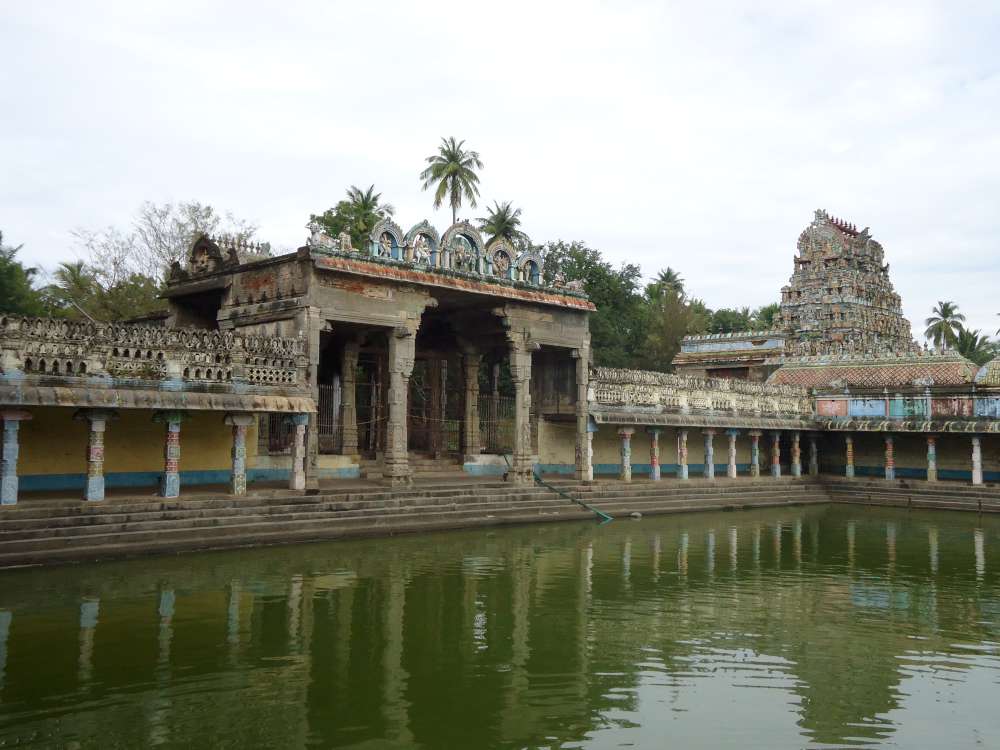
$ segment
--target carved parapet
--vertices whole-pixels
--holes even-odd
[[[807,417],[813,414],[811,398],[805,389],[787,385],[768,385],[737,380],[703,379],[656,372],[597,367],[592,370],[590,382],[595,404],[610,407],[623,407],[627,409],[655,410],[685,413],[708,412],[728,412]]]
[[[84,322],[55,319],[7,316],[0,319],[0,365],[5,373],[16,367],[26,375],[76,377],[102,376],[125,380],[175,380],[211,383],[245,382],[252,385],[294,387],[303,385],[306,360],[303,342],[297,339],[240,335],[229,331],[212,331],[190,328],[170,328],[137,324]]]

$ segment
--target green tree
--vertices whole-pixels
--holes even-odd
[[[438,148],[438,153],[426,158],[428,165],[421,173],[419,178],[423,181],[423,190],[434,188],[433,208],[440,208],[447,197],[453,216],[453,224],[457,222],[457,213],[464,200],[468,201],[470,207],[476,207],[479,194],[478,184],[479,178],[475,170],[484,168],[478,152],[464,149],[464,140],[458,141],[453,137],[443,138]]]
[[[34,287],[32,282],[37,272],[35,268],[27,267],[15,259],[17,254],[23,247],[23,245],[15,247],[3,245],[3,233],[0,231],[0,313],[30,316],[36,316],[44,313],[44,305],[38,292]]]
[[[982,335],[980,330],[969,330],[960,326],[955,343],[955,347],[958,353],[978,365],[984,365],[996,355],[997,351],[996,345],[986,336]]]
[[[955,303],[948,301],[939,301],[933,310],[931,316],[925,319],[925,337],[933,342],[936,348],[943,350],[957,343],[958,335],[965,320],[965,315],[958,312],[958,307]]]
[[[781,320],[781,307],[779,303],[773,303],[758,308],[752,313],[751,328],[754,330],[772,330],[780,324]]]
[[[489,236],[491,240],[498,237],[504,238],[511,242],[516,248],[528,245],[530,241],[526,233],[521,230],[521,208],[514,209],[510,201],[506,201],[502,203],[496,201],[493,209],[488,209],[487,216],[478,219],[480,230]]]
[[[726,333],[746,331],[752,329],[752,314],[750,308],[745,307],[741,309],[733,309],[723,308],[713,312],[709,326],[709,333]]]
[[[680,293],[676,287],[668,287],[666,291],[660,292],[659,296],[649,301],[648,306],[649,310],[647,336],[643,346],[644,356],[641,366],[655,370],[669,372],[673,370],[673,359],[681,349],[682,339],[688,335],[706,332],[711,318],[711,312],[700,299],[688,299]]]
[[[312,214],[309,221],[318,223],[328,235],[335,238],[343,231],[347,231],[355,248],[366,248],[370,234],[378,222],[395,214],[393,205],[381,201],[382,194],[374,192],[374,184],[364,191],[353,185],[347,191],[347,197],[322,214]]]
[[[614,367],[640,367],[642,362],[642,354],[647,332],[648,308],[639,290],[641,271],[637,265],[625,264],[616,269],[604,259],[600,251],[587,247],[584,242],[550,242],[543,248],[545,277],[550,281],[560,272],[569,280],[582,280],[587,294],[598,310],[590,316],[591,345],[595,364]]]
[[[45,288],[44,292],[53,314],[74,318],[84,317],[101,321],[123,320],[142,316],[155,311],[165,309],[165,304],[159,297],[161,286],[156,279],[136,272],[113,280],[100,269],[81,261],[71,263],[62,263],[53,274],[54,283]]]
[[[672,293],[682,299],[685,295],[685,289],[684,280],[678,272],[668,266],[667,268],[659,272],[653,282],[647,285],[646,290],[646,296],[650,299],[654,299],[666,294]]]

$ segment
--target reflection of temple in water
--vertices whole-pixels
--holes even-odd
[[[7,578],[6,600],[19,603],[0,612],[0,706],[25,706],[47,696],[85,695],[102,710],[69,710],[59,729],[83,737],[102,735],[127,746],[199,744],[217,736],[245,746],[328,746],[386,740],[396,744],[477,747],[507,743],[531,746],[576,742],[609,725],[609,716],[638,711],[651,685],[663,686],[677,699],[714,679],[751,687],[779,687],[794,696],[794,718],[805,742],[843,743],[849,736],[876,739],[894,731],[884,717],[904,702],[912,655],[946,653],[958,633],[972,640],[996,639],[999,579],[990,562],[991,533],[962,520],[926,521],[866,508],[865,521],[853,521],[846,510],[784,510],[736,516],[691,516],[672,524],[538,527],[485,537],[464,534],[396,540],[377,553],[359,544],[275,549],[206,557],[204,566],[173,560],[21,574]],[[857,621],[874,618],[887,626],[860,632]],[[122,689],[130,692],[128,701],[102,700]],[[46,671],[42,681],[31,675],[41,663]]]

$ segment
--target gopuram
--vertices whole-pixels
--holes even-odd
[[[868,228],[859,231],[853,224],[831,217],[824,210],[816,210],[813,222],[799,235],[790,284],[781,289],[781,326],[772,331],[688,336],[682,341],[682,349],[673,362],[678,373],[703,376],[732,377],[763,381],[779,366],[797,357],[822,355],[831,356],[917,356],[921,351],[913,340],[909,323],[902,315],[901,300],[892,285],[882,246],[873,239]]]

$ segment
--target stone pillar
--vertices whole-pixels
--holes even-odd
[[[619,477],[622,481],[630,482],[632,478],[631,463],[631,438],[635,431],[634,428],[621,428],[618,433],[621,440],[621,467]]]
[[[885,474],[885,479],[890,480],[895,480],[894,447],[894,439],[892,435],[887,435],[884,437],[885,443],[885,464],[884,468]]]
[[[689,477],[688,460],[688,451],[687,444],[688,432],[685,428],[678,431],[677,444],[677,460],[678,468],[677,473],[679,479],[687,480]]]
[[[845,477],[850,478],[854,478],[855,474],[853,438],[851,434],[846,434],[845,437],[846,460],[845,467]]]
[[[818,448],[817,437],[815,433],[809,433],[808,437],[809,443],[809,466],[808,471],[810,476],[817,476],[819,472]]]
[[[180,435],[181,423],[184,416],[181,412],[175,411],[156,412],[153,417],[154,422],[164,423],[165,429],[164,458],[164,472],[160,482],[159,495],[165,498],[174,498],[179,496],[180,484],[179,470],[180,450]]]
[[[515,389],[514,420],[514,447],[511,473],[515,482],[530,482],[532,478],[532,466],[530,412],[530,388],[532,361],[532,349],[526,340],[519,337],[511,341],[510,360],[510,370]]]
[[[650,437],[650,479],[656,481],[661,479],[660,457],[659,438],[661,430],[655,427],[651,427],[646,429]]]
[[[583,481],[589,481],[593,480],[592,453],[592,445],[593,435],[590,428],[588,401],[589,381],[589,347],[584,347],[573,350],[572,355],[575,359],[576,381],[576,418],[575,479]]]
[[[73,419],[89,422],[88,444],[86,453],[87,471],[83,498],[87,501],[102,501],[105,496],[105,482],[103,468],[105,453],[104,435],[107,424],[115,415],[111,412],[106,410],[90,409],[78,410]]]
[[[728,438],[728,454],[727,477],[732,478],[737,478],[738,474],[737,461],[737,438],[739,431],[735,429],[730,429],[726,431]]]
[[[983,485],[983,473],[981,447],[981,439],[978,435],[971,438],[972,446],[972,485]]]
[[[776,431],[772,433],[771,471],[772,477],[779,478],[781,477],[781,466],[780,462],[781,458],[780,437],[780,432]]]
[[[341,358],[341,435],[342,455],[358,455],[358,437],[356,395],[356,380],[359,351],[359,343],[355,340],[350,340],[345,343]]]
[[[760,477],[760,438],[763,433],[759,430],[751,430],[749,434],[751,438],[751,458],[750,473],[752,477]]]
[[[291,467],[289,483],[289,488],[293,490],[306,490],[306,449],[305,440],[306,430],[310,423],[310,414],[305,414],[286,415],[285,422],[293,426],[291,452]]]
[[[465,390],[464,399],[464,422],[462,436],[462,451],[465,462],[474,461],[481,451],[479,427],[479,380],[480,358],[478,351],[469,349],[463,352],[462,358]]]
[[[927,443],[927,481],[936,482],[938,478],[936,451],[936,436],[932,435],[928,435],[926,439]]]
[[[800,435],[798,431],[792,431],[791,436],[791,475],[794,477],[801,477],[801,458]]]
[[[714,479],[715,475],[714,456],[714,437],[717,432],[713,429],[703,429],[704,439],[704,454],[705,452],[703,474],[706,479]]]
[[[232,437],[230,487],[230,493],[239,496],[245,495],[247,490],[246,465],[246,437],[248,428],[256,419],[255,415],[248,413],[232,413],[225,416],[224,423],[232,426]]]
[[[400,326],[390,333],[388,338],[389,348],[388,357],[389,379],[388,402],[388,414],[383,474],[387,481],[392,485],[406,485],[412,482],[408,458],[407,406],[408,402],[409,381],[414,367],[415,343],[415,330]]]
[[[17,464],[19,453],[19,426],[21,421],[31,420],[31,415],[27,411],[11,409],[0,410],[0,427],[2,427],[2,446],[0,454],[0,505],[16,504],[18,496],[18,485]]]

